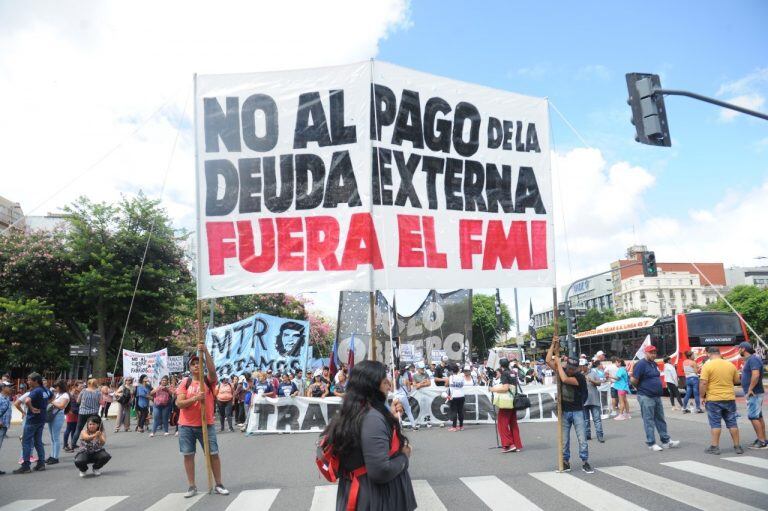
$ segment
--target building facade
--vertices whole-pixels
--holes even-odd
[[[718,299],[718,293],[726,292],[726,277],[723,263],[666,263],[657,261],[658,277],[647,277],[643,275],[642,260],[643,254],[649,250],[643,245],[628,248],[626,259],[611,262],[614,309],[617,314],[639,311],[650,316],[666,316],[704,307]]]
[[[23,230],[24,228],[24,215],[19,203],[11,201],[1,196],[0,197],[0,231],[6,230],[8,228],[13,225],[14,227]]]
[[[733,267],[725,269],[727,286],[730,288],[740,285],[750,285],[764,288],[768,288],[768,266],[761,266],[757,267]]]

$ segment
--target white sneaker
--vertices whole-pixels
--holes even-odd
[[[79,471],[79,476],[82,478],[86,477],[87,473],[88,472]]]
[[[669,442],[662,444],[662,447],[665,448],[676,448],[680,445],[680,441],[672,440],[669,441]]]
[[[657,444],[653,444],[652,446],[649,446],[649,449],[655,452],[659,452],[663,450],[663,448]]]
[[[94,476],[99,476],[101,475],[101,471],[98,469],[94,469],[96,468],[92,469],[92,472]]]

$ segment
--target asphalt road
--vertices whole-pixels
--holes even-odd
[[[488,449],[496,444],[494,428],[486,425],[467,426],[464,432],[452,432],[436,427],[408,433],[414,450],[409,471],[416,484],[421,509],[479,510],[484,509],[606,509],[711,510],[768,509],[768,451],[747,450],[741,459],[751,464],[737,463],[728,437],[721,440],[722,456],[704,454],[709,432],[704,415],[688,415],[666,410],[671,437],[682,441],[680,448],[656,453],[646,449],[639,410],[631,421],[606,421],[606,444],[590,443],[590,461],[599,471],[591,476],[580,471],[575,435],[572,444],[573,473],[555,474],[557,437],[555,423],[520,425],[525,449],[521,453],[503,454],[497,449]],[[177,439],[172,436],[149,438],[146,433],[108,434],[108,450],[114,456],[100,477],[79,478],[70,453],[62,456],[62,462],[40,473],[0,476],[0,511],[38,509],[46,511],[71,509],[125,510],[156,509],[211,509],[288,510],[322,509],[322,497],[333,499],[334,487],[327,489],[314,464],[315,434],[272,435],[245,437],[238,433],[219,434],[225,484],[233,493],[228,497],[204,495],[197,501],[180,501],[169,495],[187,490]],[[0,450],[0,468],[7,471],[16,467],[21,443],[10,437]],[[754,432],[744,418],[740,423],[744,446],[754,440]],[[198,455],[198,488],[207,487],[202,456]],[[30,499],[52,499],[48,502],[18,503]],[[116,498],[90,500],[95,497]]]

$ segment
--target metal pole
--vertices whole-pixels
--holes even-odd
[[[692,92],[681,90],[657,89],[653,93],[659,93],[663,95],[671,95],[684,96],[706,102],[725,108],[737,111],[738,112],[760,118],[764,120],[768,120],[768,114],[752,110],[733,104],[728,103]]]
[[[370,341],[370,346],[371,360],[376,362],[376,339],[375,316],[375,292],[369,292],[370,300],[370,326],[371,330]]]
[[[89,345],[87,362],[86,369],[86,379],[89,379],[92,371],[92,349],[93,333],[89,333]]]
[[[514,292],[515,312],[516,336],[516,339],[520,337],[519,318],[518,295],[517,288],[514,288]]]

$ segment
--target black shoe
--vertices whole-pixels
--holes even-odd
[[[600,436],[599,438],[598,436],[598,442],[601,443],[605,443],[605,441],[604,437]]]
[[[46,468],[45,462],[38,462],[32,470],[37,471],[44,471]]]
[[[692,412],[688,409],[684,409],[683,412],[685,414],[689,414]]]
[[[595,472],[593,468],[588,462],[589,461],[585,461],[583,464],[582,469],[585,473],[590,474],[596,473]]]
[[[0,475],[4,475],[7,473],[4,471],[0,470]]]
[[[21,474],[30,473],[31,471],[30,466],[27,464],[22,464],[19,468],[12,471],[12,473],[17,474]]]
[[[60,463],[58,462],[60,461],[56,458],[50,457],[45,461],[46,465],[52,465]]]
[[[567,461],[563,461],[563,472],[569,472],[571,471],[571,467],[569,462]]]
[[[590,436],[586,436],[586,440],[588,441],[592,440],[592,437]]]

